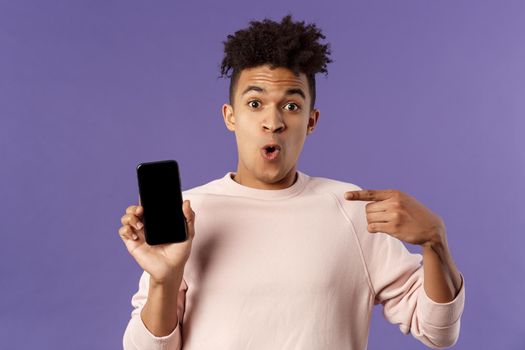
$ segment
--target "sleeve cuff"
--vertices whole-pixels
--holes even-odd
[[[156,349],[160,350],[163,349],[173,349],[180,348],[181,341],[180,324],[178,323],[174,330],[169,335],[163,336],[156,336],[149,331],[141,319],[140,315],[137,315],[130,320],[126,331],[127,335],[125,338],[131,343],[131,347],[124,347],[127,349]]]
[[[460,273],[461,279],[461,287],[455,299],[446,303],[438,303],[431,299],[427,294],[423,286],[420,291],[417,303],[418,303],[417,310],[418,318],[427,324],[437,327],[447,327],[457,322],[461,316],[464,308],[465,296],[464,276]]]

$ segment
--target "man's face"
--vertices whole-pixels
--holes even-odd
[[[306,137],[316,125],[319,115],[319,110],[314,109],[310,112],[310,95],[307,78],[303,72],[296,77],[290,69],[279,67],[272,70],[268,64],[242,70],[236,88],[234,98],[234,106],[223,104],[222,111],[225,123],[228,129],[235,132],[238,150],[239,161],[235,180],[246,186],[263,189],[277,189],[289,187],[294,181],[297,162],[301,152]],[[263,148],[266,144],[276,144],[280,146],[280,150],[267,155]]]

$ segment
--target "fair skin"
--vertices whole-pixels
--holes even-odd
[[[310,94],[306,77],[302,72],[298,77],[285,67],[272,69],[267,65],[242,70],[235,93],[233,105],[225,104],[221,107],[226,128],[235,133],[238,153],[238,162],[234,180],[242,185],[258,189],[275,190],[289,187],[296,181],[296,166],[306,138],[315,129],[320,113],[318,109],[310,109]],[[398,190],[365,190],[352,192],[355,196],[349,199],[346,192],[340,195],[348,200],[371,201],[366,206],[369,233],[384,232],[404,242],[421,245],[423,251],[424,267],[424,287],[428,296],[436,302],[444,303],[453,300],[461,287],[461,278],[448,248],[444,223],[439,217],[412,197]],[[158,337],[172,333],[178,323],[177,304],[178,291],[182,282],[184,267],[190,255],[195,232],[194,226],[195,215],[187,199],[182,207],[187,223],[189,238],[186,242],[152,246],[146,244],[142,220],[143,208],[140,204],[129,206],[121,220],[122,226],[119,233],[129,252],[141,267],[151,275],[147,301],[141,312],[141,318],[150,332]],[[281,145],[279,157],[270,162],[261,157],[260,148],[271,142]]]
[[[235,133],[238,153],[238,164],[234,180],[243,185],[254,188],[271,190],[287,188],[294,183],[296,174],[296,166],[307,135],[311,133],[317,123],[320,113],[318,109],[310,109],[310,96],[306,74],[302,73],[298,76],[294,75],[292,71],[280,67],[272,69],[267,65],[243,70],[239,78],[234,99],[234,106],[227,104],[222,105],[223,118],[227,129]],[[260,148],[271,142],[275,142],[282,146],[277,162],[266,162],[260,154]],[[296,89],[304,94],[304,98],[300,93],[286,94],[288,89]]]

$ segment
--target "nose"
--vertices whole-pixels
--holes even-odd
[[[283,130],[284,130],[285,126],[280,111],[274,111],[264,119],[263,124],[263,128],[265,131],[269,130],[273,132],[279,132]]]

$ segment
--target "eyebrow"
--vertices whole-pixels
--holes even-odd
[[[301,88],[290,88],[286,90],[285,95],[286,96],[297,94],[301,96],[305,101],[307,99],[306,98],[305,94]],[[255,91],[259,92],[266,93],[265,89],[258,86],[253,85],[250,85],[242,92],[241,96],[242,96],[250,91]]]

